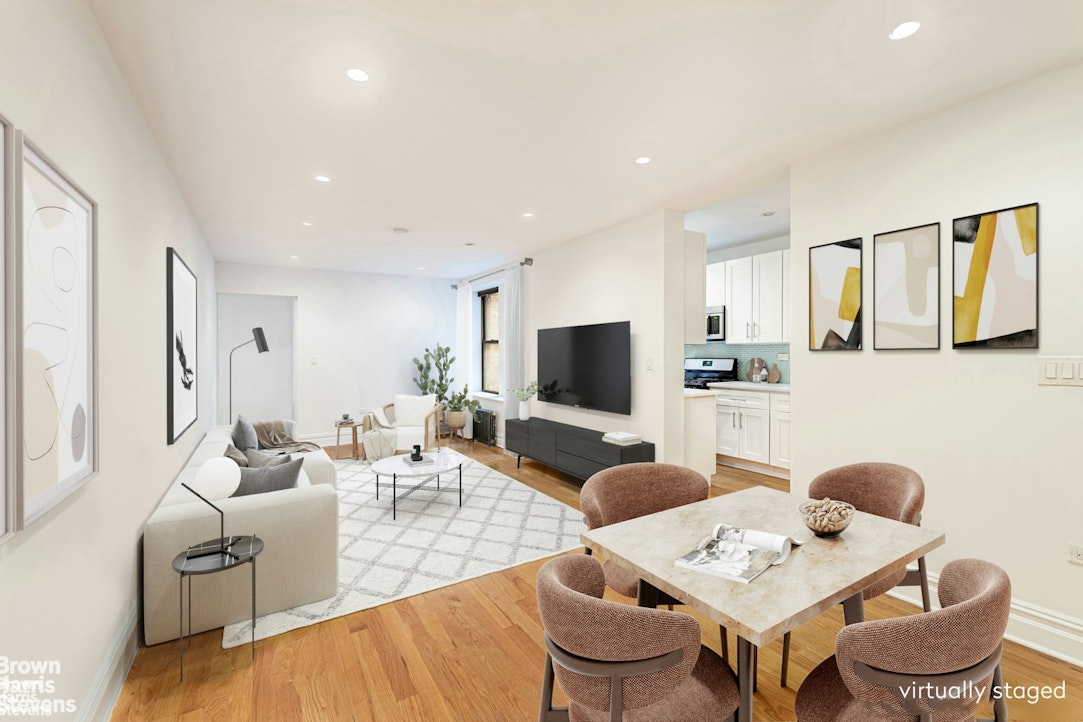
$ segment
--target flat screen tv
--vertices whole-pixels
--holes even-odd
[[[538,329],[538,397],[541,401],[628,415],[631,413],[631,380],[630,321],[542,329]]]

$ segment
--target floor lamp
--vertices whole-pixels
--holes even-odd
[[[232,363],[233,353],[245,345],[255,342],[258,353],[263,353],[269,350],[265,335],[262,327],[257,327],[252,329],[252,338],[233,348],[230,353],[229,362],[229,416],[228,423],[233,424],[232,405]]]

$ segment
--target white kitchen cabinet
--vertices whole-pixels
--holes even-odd
[[[720,307],[727,303],[725,296],[726,280],[726,262],[719,262],[706,265],[706,307]]]
[[[739,428],[740,439],[739,448],[739,457],[753,462],[770,463],[770,412],[762,409],[740,409]]]
[[[770,458],[770,447],[769,402],[767,394],[755,392],[739,392],[722,390],[716,398],[716,453],[767,464]]]
[[[684,456],[683,465],[695,470],[709,480],[715,472],[716,458],[714,449],[716,440],[716,411],[714,394],[701,390],[685,391],[685,409]]]
[[[783,250],[732,260],[726,263],[726,275],[725,290],[727,318],[727,341],[733,343],[777,343],[783,340]]]
[[[716,453],[731,456],[739,456],[739,434],[738,419],[739,411],[737,407],[716,404],[717,415],[716,420]]]
[[[770,462],[772,466],[789,469],[791,465],[791,445],[790,398],[788,394],[772,394],[770,401]]]

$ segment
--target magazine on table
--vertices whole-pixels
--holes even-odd
[[[705,572],[742,583],[747,583],[761,574],[771,566],[781,564],[786,560],[795,541],[789,537],[756,530],[717,524],[711,535],[706,537],[691,551],[676,560],[678,566]]]

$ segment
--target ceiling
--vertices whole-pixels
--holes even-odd
[[[660,209],[690,211],[780,186],[793,159],[1083,58],[1083,3],[1072,0],[343,0],[88,0],[215,257],[220,261],[461,278]],[[890,41],[886,34],[903,14],[917,16],[923,28],[908,40]],[[353,66],[369,72],[370,81],[358,84],[344,75]]]

